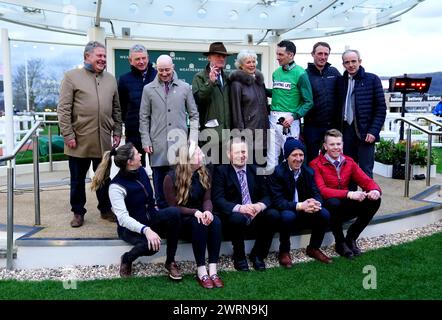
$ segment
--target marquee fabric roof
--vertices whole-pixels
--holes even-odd
[[[99,26],[105,29],[107,37],[180,41],[214,41],[218,40],[231,43],[244,43],[257,44],[271,40],[275,35],[287,39],[315,38],[364,30],[400,21],[400,16],[424,0],[263,0],[100,0],[13,0],[0,2],[0,20],[24,26],[30,26],[51,31],[59,31],[72,34],[83,35],[93,26]]]

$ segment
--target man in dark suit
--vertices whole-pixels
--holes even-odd
[[[267,184],[264,176],[257,175],[255,166],[247,163],[248,155],[246,141],[234,137],[229,143],[227,155],[231,164],[222,164],[215,168],[212,181],[212,202],[216,211],[220,213],[224,226],[228,231],[232,241],[234,268],[239,271],[249,271],[245,253],[245,246],[244,242],[246,233],[252,229],[256,235],[256,240],[250,256],[254,269],[261,271],[265,270],[265,264],[264,260],[268,254],[276,228],[279,222],[279,213],[273,209],[268,209],[271,202],[267,188]]]
[[[281,218],[279,261],[282,266],[289,268],[293,265],[290,255],[290,234],[296,228],[301,227],[309,227],[312,229],[310,242],[306,249],[306,254],[311,257],[323,263],[331,263],[332,259],[325,255],[320,249],[325,233],[330,221],[330,213],[324,208],[322,208],[322,198],[313,178],[313,170],[304,164],[305,147],[302,142],[293,138],[288,138],[284,145],[284,156],[286,160],[276,167],[270,179],[270,185],[274,207],[280,210]]]

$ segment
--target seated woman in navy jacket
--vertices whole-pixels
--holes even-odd
[[[141,157],[137,150],[130,142],[105,153],[93,179],[91,187],[93,190],[99,188],[109,176],[111,165],[111,156],[114,156],[114,162],[120,169],[117,175],[112,179],[109,190],[109,195],[113,210],[118,220],[118,236],[135,247],[121,256],[120,277],[129,277],[132,273],[132,262],[141,256],[150,256],[160,251],[161,241],[159,233],[167,232],[166,267],[169,273],[169,277],[173,280],[182,280],[182,275],[175,261],[175,257],[181,226],[180,211],[176,208],[156,209],[151,185],[147,173],[141,165]]]
[[[178,207],[181,213],[182,225],[185,236],[191,238],[193,250],[197,267],[197,280],[202,287],[210,289],[215,287],[219,288],[224,286],[223,282],[217,274],[217,264],[219,259],[219,255],[221,242],[221,222],[217,215],[213,214],[213,208],[211,198],[211,180],[207,170],[203,163],[203,154],[199,147],[194,143],[190,143],[190,146],[186,144],[180,147],[178,151],[178,161],[175,167],[175,170],[170,172],[164,179],[164,192],[167,203],[171,206]],[[209,273],[207,272],[205,259],[206,245],[208,252]]]

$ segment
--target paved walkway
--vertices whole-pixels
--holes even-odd
[[[71,228],[69,224],[72,216],[69,203],[69,171],[55,171],[51,173],[45,172],[40,172],[41,225],[44,229],[32,236],[38,238],[117,238],[116,225],[100,218],[99,212],[96,208],[97,202],[95,195],[89,190],[90,183],[87,184],[87,198],[85,224],[80,228]],[[404,191],[404,181],[375,176],[375,180],[379,183],[383,191],[382,204],[377,215],[382,215],[395,213],[424,206],[429,203],[412,200],[403,197]],[[14,199],[14,225],[20,225],[33,226],[35,221],[34,206],[34,196],[32,186],[32,175],[16,175],[16,189]],[[6,186],[6,179],[1,178],[0,187],[0,224],[6,224],[7,193]],[[410,198],[426,189],[425,180],[416,181],[412,180],[410,184]],[[442,174],[432,179],[432,185],[442,185]]]

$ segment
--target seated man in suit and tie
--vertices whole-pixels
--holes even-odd
[[[310,242],[306,250],[307,255],[323,263],[331,263],[332,259],[325,255],[320,249],[324,236],[329,224],[330,218],[329,212],[324,208],[322,208],[322,200],[320,194],[313,177],[313,170],[304,164],[305,147],[302,142],[291,137],[286,140],[284,147],[284,156],[286,160],[276,167],[270,179],[270,185],[274,207],[280,210],[281,218],[280,243],[279,254],[279,264],[287,268],[292,267],[292,261],[290,255],[290,234],[295,228],[304,227],[308,227],[312,229]]]
[[[324,200],[324,206],[330,211],[331,217],[331,227],[335,240],[335,249],[338,254],[350,259],[361,254],[361,251],[357,245],[356,241],[360,234],[370,222],[380,207],[381,201],[381,190],[377,183],[366,174],[356,163],[353,159],[343,154],[343,134],[338,130],[332,129],[325,132],[323,147],[326,153],[320,155],[309,164],[315,170],[315,180],[317,185]],[[343,232],[343,223],[356,217],[355,222],[349,227],[345,239]],[[362,191],[349,191],[349,184],[354,183],[362,189]]]
[[[233,248],[233,259],[235,269],[239,271],[249,271],[245,253],[245,235],[251,228],[256,233],[256,240],[250,255],[250,259],[255,270],[265,271],[265,264],[264,260],[268,254],[274,234],[279,223],[279,214],[276,210],[268,208],[271,202],[267,188],[267,184],[264,176],[257,175],[255,165],[247,164],[248,156],[247,144],[244,139],[234,138],[229,141],[227,153],[230,163],[217,166],[214,171],[212,182],[212,202],[216,211],[220,213],[223,223],[223,227],[227,228],[231,237]]]

